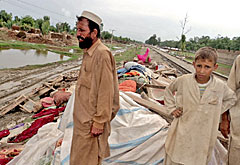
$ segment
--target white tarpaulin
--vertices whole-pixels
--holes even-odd
[[[102,161],[104,165],[111,164],[132,164],[136,165],[147,164],[162,164],[164,159],[165,152],[164,145],[167,134],[168,123],[160,116],[150,111],[146,108],[138,104],[125,94],[120,91],[120,109],[117,115],[111,123],[111,134],[109,138],[110,149],[111,151],[111,156]],[[14,158],[9,164],[14,165],[26,165],[45,164],[49,162],[54,165],[69,165],[71,144],[72,140],[73,124],[73,117],[72,119],[74,100],[74,92],[69,100],[63,116],[59,124],[57,123],[50,123],[39,129],[38,134],[31,138],[26,144],[25,148],[20,155]],[[226,151],[220,143],[218,142],[214,150],[213,157],[210,165],[224,164],[222,160],[226,158]],[[55,145],[59,138],[63,138],[62,145],[55,150],[54,155],[51,154]],[[132,93],[139,97],[140,95]]]

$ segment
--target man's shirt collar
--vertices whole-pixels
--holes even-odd
[[[97,39],[97,40],[89,49],[85,51],[89,56],[93,56],[92,55],[94,51],[98,46],[101,42],[100,39]]]

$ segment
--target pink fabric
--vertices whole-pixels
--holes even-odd
[[[54,99],[50,97],[46,97],[42,99],[41,98],[41,102],[44,108],[45,107],[46,109],[46,107],[55,106],[54,101]]]
[[[150,50],[148,47],[144,55],[137,55],[138,59],[139,60],[145,62],[151,62],[151,58],[149,56],[148,58],[149,50]]]

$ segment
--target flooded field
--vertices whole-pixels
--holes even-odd
[[[33,65],[50,63],[60,61],[69,59],[69,57],[51,52],[46,50],[25,49],[5,49],[1,50],[0,48],[0,69],[9,68],[16,68],[28,65]]]

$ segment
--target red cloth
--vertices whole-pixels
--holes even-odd
[[[10,157],[8,158],[0,159],[0,165],[6,165],[9,161],[13,159],[14,158]]]
[[[52,114],[55,116],[58,116],[59,114],[59,112],[63,112],[64,111],[66,107],[64,107],[66,106],[55,109],[46,109],[48,110],[44,109],[40,112],[32,116],[32,118],[36,118],[47,115]]]
[[[38,129],[42,127],[44,125],[48,123],[53,121],[54,119],[54,115],[50,115],[52,116],[49,116],[35,120],[31,125],[31,126],[18,135],[14,137],[12,137],[8,139],[8,143],[16,143],[21,142],[27,139],[32,137],[33,135],[37,134]]]
[[[8,136],[10,134],[9,130],[4,130],[0,131],[0,139],[2,139],[4,137]]]
[[[136,82],[132,80],[126,80],[120,84],[119,85],[119,90],[124,91],[129,91],[136,92]]]

